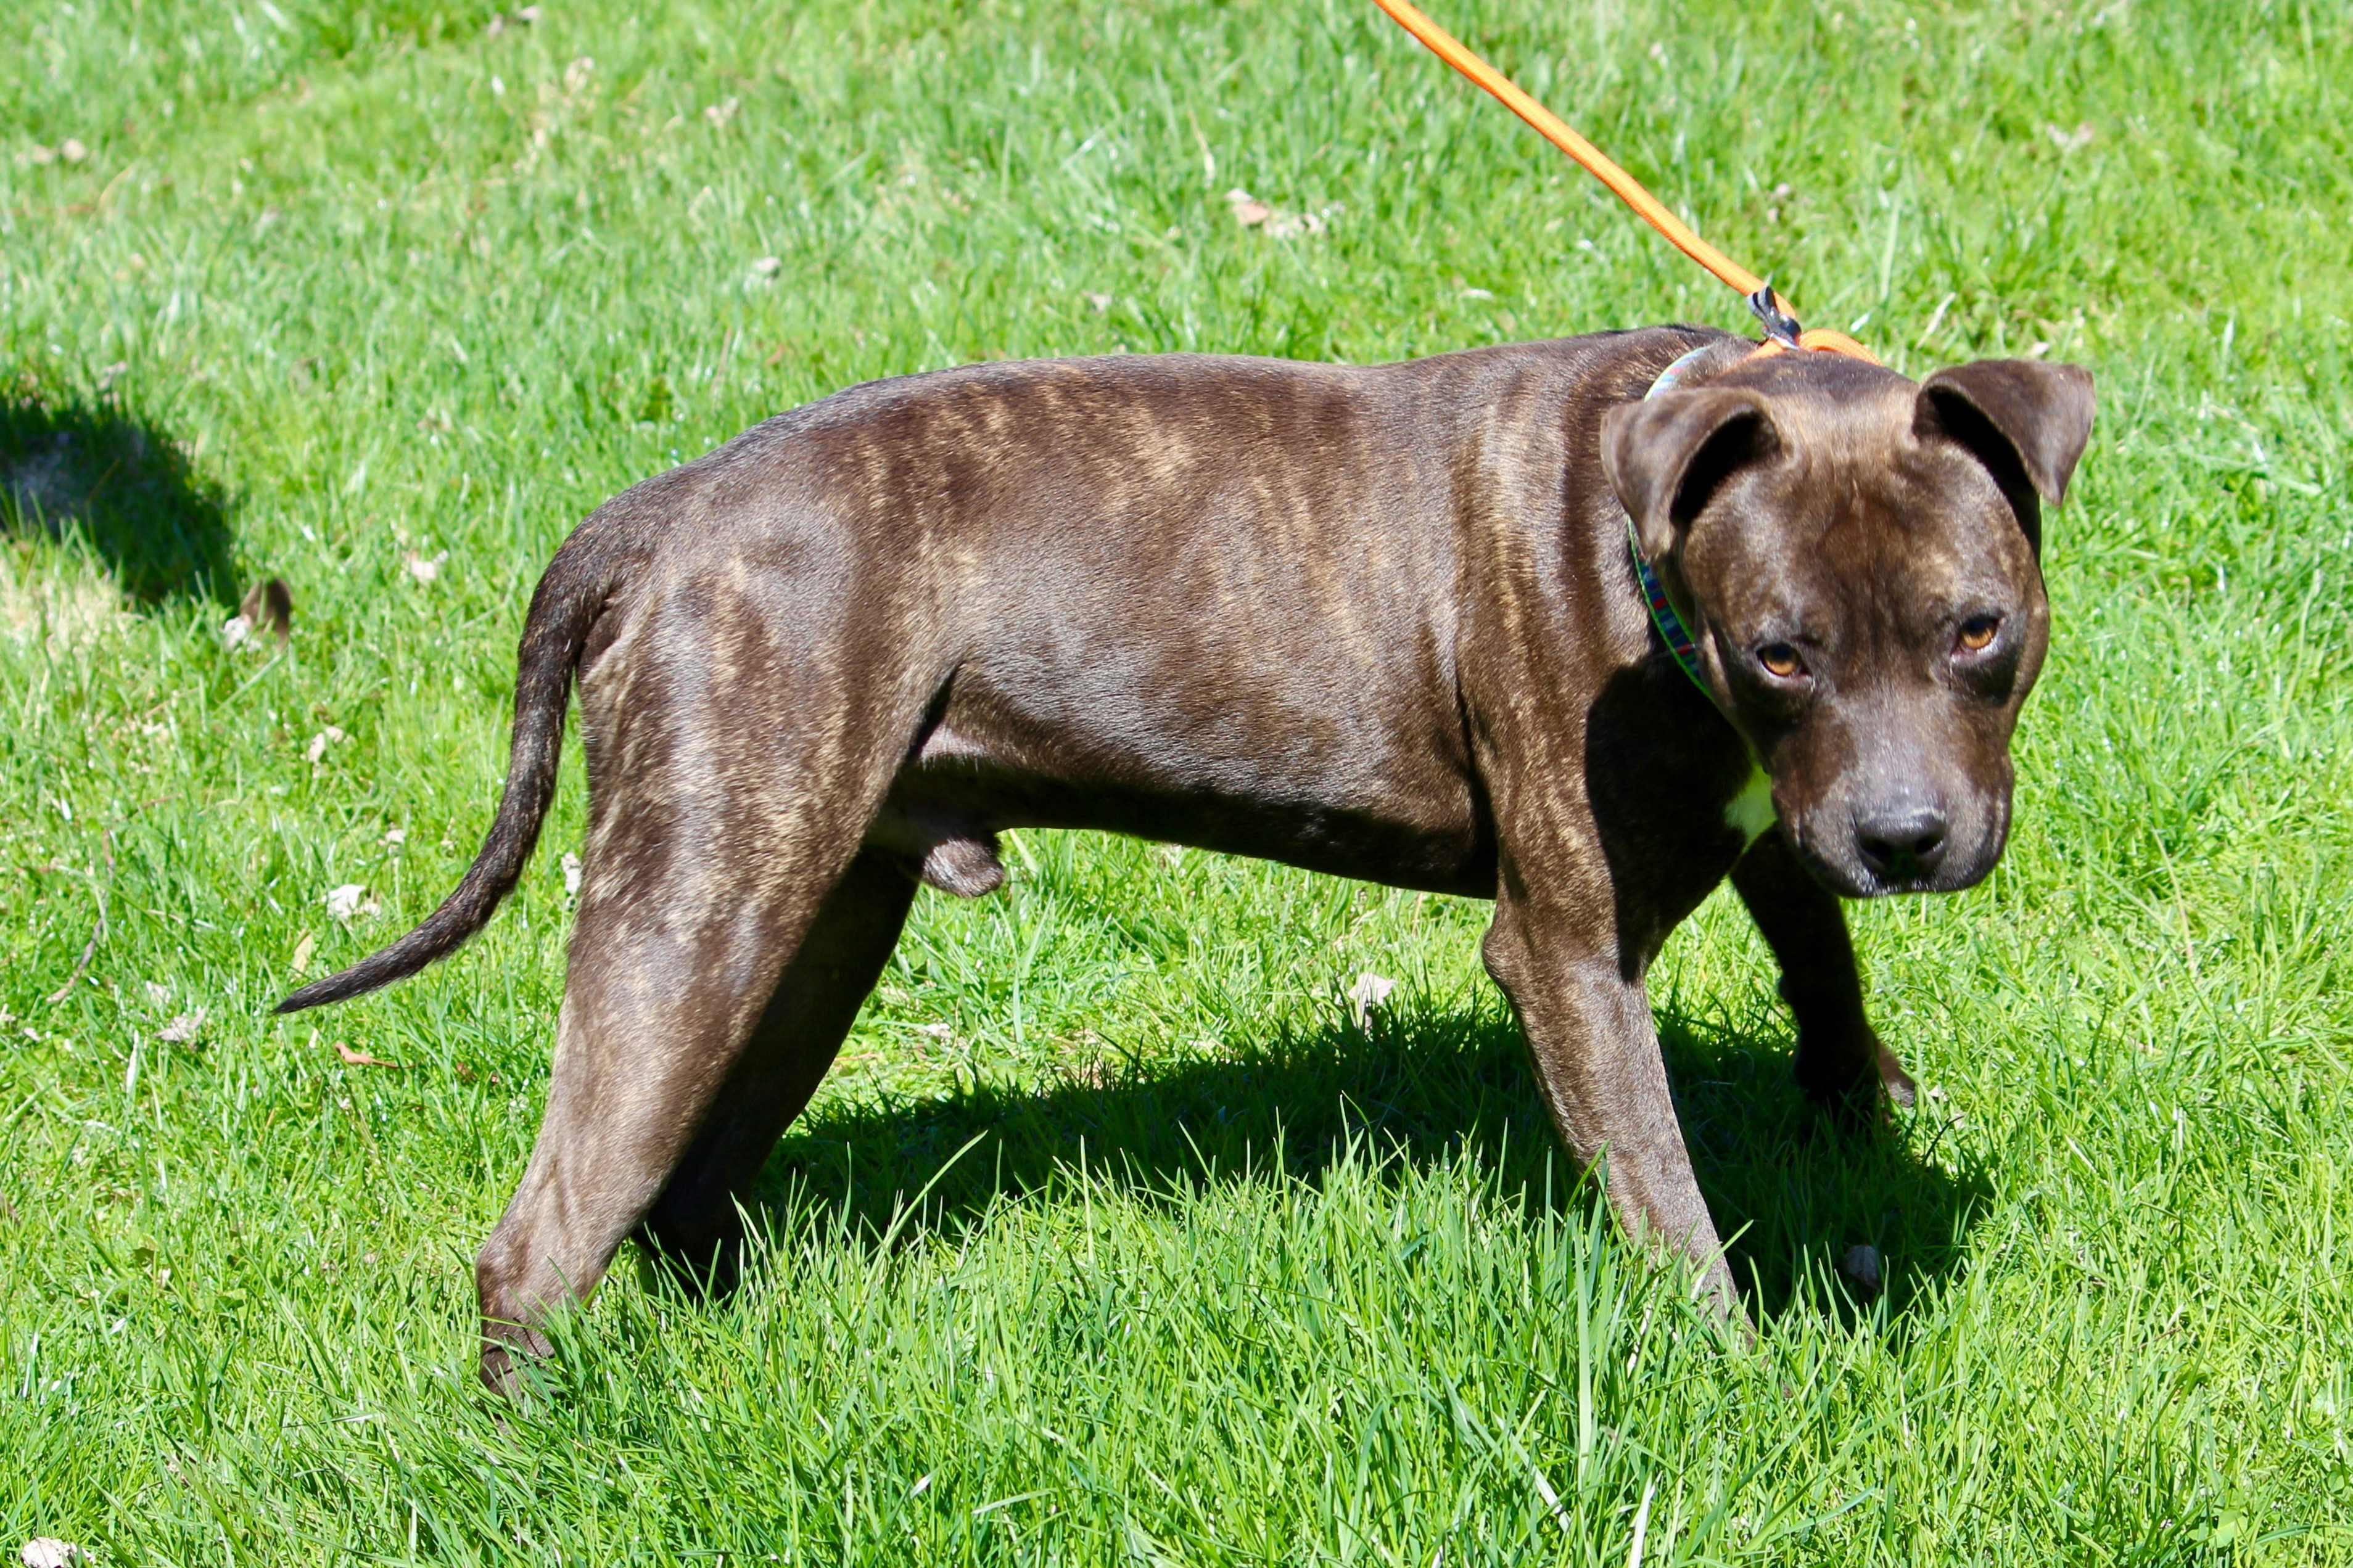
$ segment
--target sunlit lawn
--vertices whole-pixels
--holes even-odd
[[[723,1304],[682,1302],[623,1266],[562,1348],[554,1398],[504,1410],[474,1385],[470,1256],[519,1177],[543,1089],[581,810],[576,764],[522,893],[464,955],[375,999],[280,1023],[269,1005],[429,910],[474,853],[502,772],[514,638],[537,571],[597,500],[771,413],[860,380],[987,357],[1182,349],[1377,361],[1490,342],[1740,310],[1550,151],[1364,4],[548,3],[535,26],[451,0],[37,0],[0,20],[0,1545],[57,1535],[112,1563],[367,1561],[1588,1563],[2316,1563],[2353,1559],[2353,1060],[2348,449],[2353,9],[2313,4],[1460,3],[1440,14],[1784,289],[1914,372],[1978,353],[2050,353],[2093,366],[2104,402],[2076,497],[2048,530],[2055,652],[2020,741],[2019,831],[2000,873],[1967,895],[1853,909],[1881,1026],[1929,1092],[1885,1137],[1841,1140],[1801,1107],[1770,966],[1735,903],[1712,902],[1671,945],[1652,985],[1690,1141],[1763,1335],[1726,1349],[1617,1241],[1558,1153],[1510,1023],[1476,963],[1484,908],[1083,836],[1023,837],[1008,892],[971,904],[929,893],[836,1075],[768,1172],[764,1267]],[[246,585],[276,574],[296,600],[291,645],[219,636]],[[1836,1266],[1859,1243],[1884,1258],[1886,1294],[1858,1302]],[[1400,983],[1360,1026],[1343,994],[1366,971]],[[340,923],[323,900],[347,884],[375,907]]]

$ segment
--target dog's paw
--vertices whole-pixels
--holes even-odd
[[[1915,1084],[1896,1056],[1873,1034],[1830,1047],[1802,1033],[1793,1062],[1793,1075],[1810,1102],[1842,1123],[1857,1127],[1886,1123],[1886,1106],[1908,1108],[1915,1103]]]
[[[527,1368],[528,1363],[550,1355],[553,1344],[543,1332],[519,1325],[486,1322],[480,1344],[479,1373],[482,1384],[491,1392],[512,1403],[521,1403],[533,1392]]]

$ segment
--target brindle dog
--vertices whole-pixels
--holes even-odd
[[[1678,326],[1463,352],[1377,369],[1187,354],[983,364],[858,386],[778,417],[607,502],[569,536],[537,588],[521,642],[511,771],[487,843],[457,889],[424,924],[375,955],[286,999],[285,1012],[351,997],[420,970],[477,931],[520,876],[548,805],[575,673],[591,795],[585,868],[544,1120],[520,1188],[478,1259],[485,1379],[504,1387],[549,1313],[594,1289],[626,1236],[699,1263],[730,1255],[742,1200],[779,1134],[806,1105],[893,946],[919,882],[973,896],[1002,882],[996,833],[1027,826],[1109,829],[1408,888],[1494,900],[1484,961],[1515,1008],[1557,1129],[1580,1161],[1607,1155],[1609,1198],[1628,1232],[1688,1261],[1728,1317],[1741,1310],[1680,1133],[1644,991],[1644,972],[1671,930],[1728,873],[1777,957],[1798,1026],[1796,1077],[1817,1101],[1863,1109],[1912,1086],[1869,1024],[1839,898],[1970,886],[1995,863],[2010,826],[2009,738],[2047,647],[2040,507],[2059,501],[2087,438],[2094,398],[2077,367],[1982,361],[1913,381],[1852,359],[1810,352],[1752,359],[1743,339]],[[1696,681],[1678,667],[1644,603],[1629,532],[1696,642]]]

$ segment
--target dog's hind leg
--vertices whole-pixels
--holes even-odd
[[[768,1011],[771,997],[857,847],[818,841],[792,856],[797,874],[739,876],[750,847],[726,832],[704,837],[692,864],[677,863],[650,876],[634,865],[615,871],[613,856],[592,837],[544,1114],[531,1159],[512,1200],[476,1260],[483,1326],[482,1377],[496,1389],[512,1392],[512,1349],[543,1355],[550,1346],[540,1328],[550,1314],[595,1290],[621,1241],[646,1218],[692,1142]]]
[[[690,1283],[726,1287],[734,1277],[742,1232],[742,1204],[776,1141],[807,1104],[885,964],[902,930],[916,885],[901,857],[871,847],[861,851],[827,898],[798,949],[787,962],[757,1026],[713,1101],[708,1116],[640,1226],[641,1241],[683,1269]]]
[[[1899,1105],[1912,1104],[1915,1086],[1896,1057],[1881,1042],[1865,1015],[1859,968],[1839,900],[1808,873],[1778,828],[1760,837],[1734,868],[1733,883],[1782,969],[1781,994],[1791,1008],[1799,1030],[1793,1072],[1809,1098],[1826,1108],[1854,1115],[1871,1111],[1881,1087]]]
[[[871,970],[906,894],[878,891],[874,868],[860,868],[860,844],[920,721],[926,694],[896,665],[815,643],[830,603],[811,593],[791,605],[734,598],[725,579],[692,581],[666,598],[638,607],[603,660],[584,665],[580,694],[590,784],[590,826],[545,1110],[530,1161],[511,1205],[477,1258],[484,1381],[512,1389],[514,1349],[544,1354],[546,1317],[594,1291],[621,1242],[651,1214],[785,988],[786,1007],[807,986],[796,959],[816,933],[815,963]],[[860,919],[828,921],[838,890]],[[820,1064],[799,1064],[813,1084]]]

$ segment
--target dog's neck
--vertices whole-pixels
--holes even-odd
[[[1651,622],[1679,668],[1714,705],[1715,700],[1703,676],[1695,643],[1669,598],[1658,576],[1642,552],[1630,517],[1627,531],[1630,554]]]
[[[1626,527],[1630,554],[1651,622],[1676,664],[1713,705],[1716,701],[1704,677],[1694,639],[1667,595],[1657,574],[1641,549],[1631,516]],[[1686,352],[1669,363],[1657,376],[1644,395],[1645,402],[1678,386],[1687,374],[1707,357],[1724,349],[1721,342],[1710,342]]]

